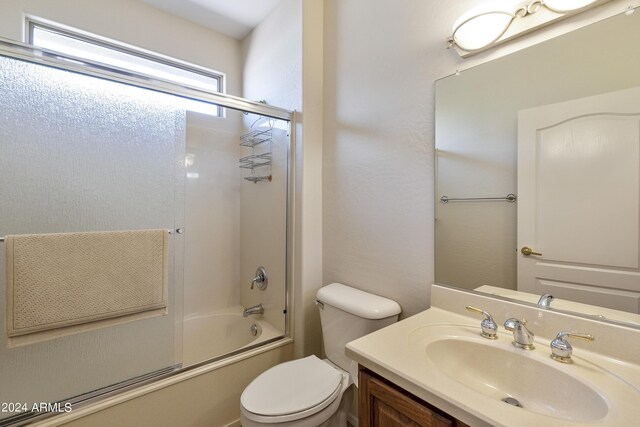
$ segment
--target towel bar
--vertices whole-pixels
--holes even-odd
[[[444,205],[450,201],[506,201],[510,203],[514,203],[518,198],[512,193],[511,193],[504,197],[484,197],[462,198],[450,198],[445,195],[440,198],[440,200]]]
[[[175,234],[173,233],[181,234],[183,233],[183,229],[181,228],[177,228],[175,231],[170,229],[168,230],[169,234]],[[0,242],[4,242],[5,241],[5,237],[0,237]]]

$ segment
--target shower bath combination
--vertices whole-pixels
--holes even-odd
[[[0,402],[56,402],[75,408],[76,403],[139,384],[174,380],[196,368],[215,369],[289,338],[289,243],[291,144],[290,124],[294,113],[281,108],[147,78],[89,62],[70,61],[63,55],[51,57],[28,45],[0,39],[0,96],[7,101],[0,119],[0,195],[11,202],[0,205],[0,250],[0,318],[5,319],[10,309],[17,329],[42,316],[32,294],[61,308],[46,331],[25,329],[14,337],[3,333],[0,341]],[[35,249],[21,243],[27,234],[55,249],[60,243],[76,249],[75,269],[59,263],[60,277],[78,277],[78,286],[67,280],[57,281],[56,295],[41,294],[52,286],[46,280],[50,266]],[[21,256],[45,270],[32,281],[12,281],[11,300],[5,298],[8,280],[5,258]],[[237,164],[246,154],[248,132],[269,137],[253,146],[265,160],[255,163],[250,176]],[[9,425],[48,414],[31,410],[0,413],[0,425]],[[189,97],[193,104],[217,106],[222,116],[210,116],[190,110],[183,100]],[[116,263],[100,254],[126,252],[136,246],[140,248]],[[143,301],[155,315],[149,317],[130,308],[134,301]],[[51,249],[53,264],[69,251]],[[64,306],[63,301],[87,301],[74,307]],[[149,267],[146,281],[141,281],[142,267]]]

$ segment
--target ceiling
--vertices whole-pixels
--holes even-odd
[[[261,22],[281,0],[160,0],[140,0],[145,3],[170,13],[240,40],[244,38],[257,24]]]

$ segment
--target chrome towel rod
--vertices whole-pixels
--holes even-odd
[[[510,193],[504,197],[489,197],[467,198],[450,198],[445,195],[440,198],[440,201],[445,204],[451,201],[505,201],[511,203],[516,202],[517,198],[514,194]]]
[[[171,229],[168,230],[169,234],[175,234],[173,233],[181,234],[183,233],[183,229],[181,228],[179,228],[175,230],[175,231]],[[0,242],[4,242],[5,241],[5,237],[1,236],[0,238]]]

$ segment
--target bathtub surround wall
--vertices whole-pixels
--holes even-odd
[[[286,131],[275,129],[272,147],[272,181],[254,184],[246,180],[242,185],[242,209],[243,233],[241,240],[243,251],[241,270],[243,281],[241,285],[241,300],[244,306],[252,306],[262,302],[265,307],[265,319],[284,329],[283,300],[286,271],[286,261],[284,256],[286,233],[286,188],[282,187],[286,179],[287,145]],[[262,100],[271,105],[277,105],[291,109],[299,109],[300,90],[301,16],[301,6],[299,1],[284,0],[273,9],[267,16],[242,42],[243,60],[243,94],[247,99]],[[262,265],[266,268],[269,282],[267,290],[249,289],[257,267]],[[247,129],[255,122],[256,117],[245,117],[244,124]],[[268,121],[262,120],[254,126],[267,125]]]
[[[185,228],[184,313],[185,319],[240,305],[240,174],[237,165],[240,152],[238,144],[239,129],[241,113],[236,111],[227,111],[227,118],[212,117],[189,112],[187,116],[186,165],[187,172],[185,187],[186,206],[185,213]]]
[[[271,151],[271,181],[251,182],[240,177],[240,220],[242,225],[240,229],[240,276],[238,290],[241,296],[241,302],[244,307],[250,307],[263,303],[264,310],[263,319],[280,330],[284,335],[285,329],[285,292],[286,277],[287,177],[289,137],[286,129],[287,123],[283,121],[261,119],[252,128],[250,127],[259,117],[252,114],[245,117],[244,122],[247,130],[266,130],[273,125],[271,142],[266,142],[255,148],[260,152]],[[264,291],[257,286],[249,288],[259,266],[263,266],[267,270],[268,286]],[[255,169],[256,174],[268,173],[269,167]],[[241,157],[251,154],[251,149],[243,147]],[[241,176],[250,175],[250,171],[242,170]]]

